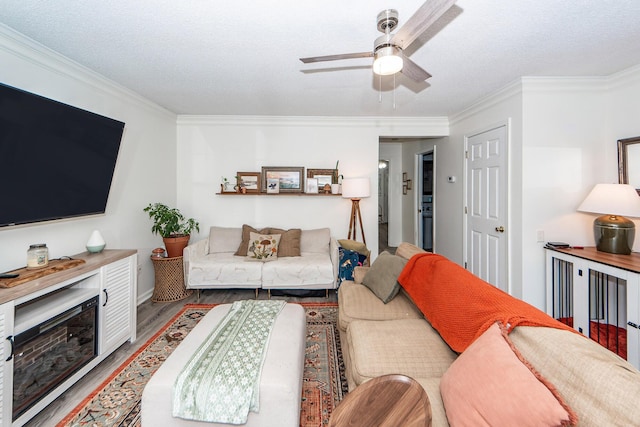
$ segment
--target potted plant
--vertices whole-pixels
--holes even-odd
[[[194,218],[185,219],[184,215],[176,208],[170,208],[166,205],[161,203],[150,204],[142,210],[148,213],[149,218],[153,220],[152,233],[160,235],[163,239],[167,252],[167,257],[174,257],[181,256],[184,248],[188,245],[190,235],[193,230],[199,231],[199,224]]]

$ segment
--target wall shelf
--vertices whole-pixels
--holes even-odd
[[[258,193],[248,193],[226,192],[219,192],[215,195],[232,196],[295,196],[328,197],[342,197],[342,194],[312,193],[286,192],[282,193],[266,193],[262,192]]]

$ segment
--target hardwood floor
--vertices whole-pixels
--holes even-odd
[[[255,291],[251,289],[232,289],[230,290],[211,290],[201,291],[199,301],[195,291],[190,297],[180,301],[171,303],[153,303],[149,300],[138,306],[137,315],[137,339],[135,343],[125,343],[87,375],[25,425],[31,427],[39,426],[48,427],[54,426],[98,386],[131,355],[143,345],[160,328],[164,325],[187,303],[228,303],[245,299],[254,299]],[[335,290],[331,290],[327,299],[324,295],[317,297],[272,296],[272,299],[283,299],[289,302],[337,302],[337,295]],[[268,294],[266,290],[260,290],[258,299],[268,299]]]

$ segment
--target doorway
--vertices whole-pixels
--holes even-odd
[[[434,248],[434,206],[435,202],[434,193],[434,151],[432,150],[418,155],[418,186],[417,197],[420,199],[417,201],[419,206],[417,222],[418,245],[426,251],[433,252]]]
[[[378,167],[378,217],[379,239],[378,249],[380,253],[388,248],[389,231],[388,227],[389,217],[389,160],[380,159]]]

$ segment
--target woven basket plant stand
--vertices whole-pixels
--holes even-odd
[[[190,296],[193,291],[185,289],[183,263],[183,256],[165,258],[151,257],[152,262],[154,267],[155,277],[154,291],[152,297],[152,302],[172,302],[181,300]]]

